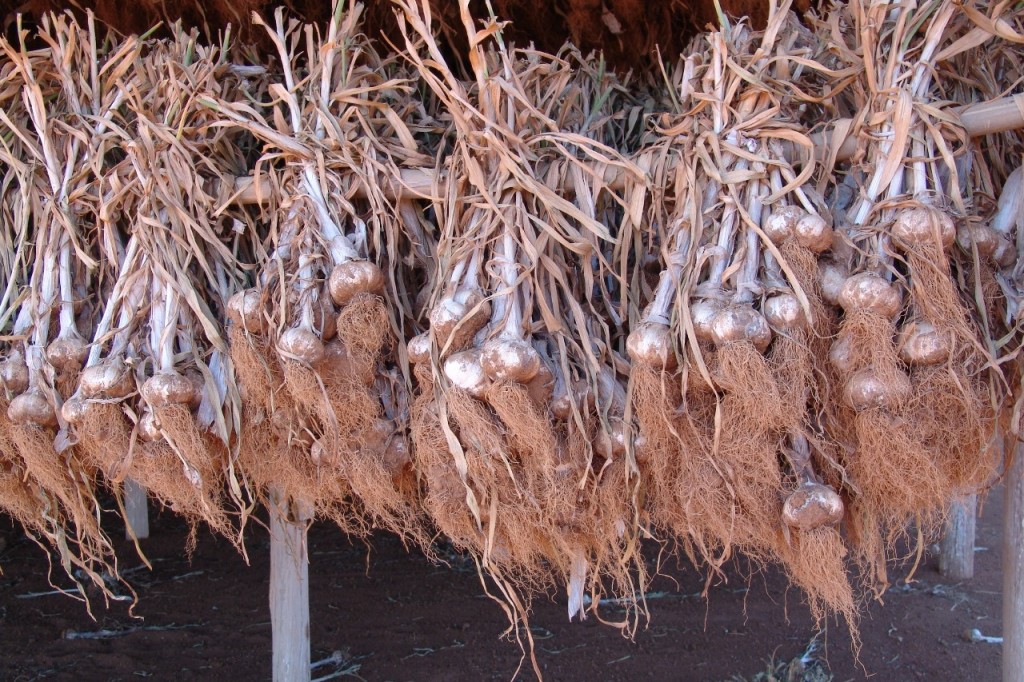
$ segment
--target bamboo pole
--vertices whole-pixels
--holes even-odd
[[[1024,127],[1024,93],[986,102],[954,108],[953,113],[959,115],[961,123],[969,136],[974,137],[1008,131]],[[432,169],[414,168],[402,170],[400,177],[384,188],[387,195],[393,198],[413,198],[436,200],[445,194],[445,175],[437,176]],[[816,157],[819,162],[827,159],[833,144],[839,144],[836,161],[848,160],[857,152],[858,140],[852,136],[847,136],[841,141],[834,137],[849,128],[849,119],[840,119],[827,131],[811,135]],[[259,204],[273,194],[269,179],[261,178],[258,183],[248,176],[237,177],[230,202],[242,205]],[[611,166],[605,169],[604,180],[609,189],[622,190],[626,179],[618,168]],[[792,147],[787,147],[787,156],[793,157]],[[357,197],[363,190],[357,186],[355,190]]]
[[[292,503],[284,492],[276,488],[271,491],[269,505],[271,544],[270,602],[272,636],[273,682],[310,682],[310,632],[307,537],[309,515],[296,504]]]
[[[962,123],[969,135],[974,137],[1014,130],[1024,126],[1024,94],[1019,94],[957,109]]]
[[[1024,678],[1024,444],[1017,444],[1014,450],[1013,459],[1006,471],[1004,496],[1003,553],[1003,633],[1002,678],[1004,682],[1021,682]]]
[[[940,547],[939,565],[941,574],[952,580],[966,580],[974,577],[974,552],[976,524],[977,496],[972,494],[953,501],[948,512],[942,541]]]
[[[147,492],[144,486],[129,478],[124,481],[124,495],[126,530],[126,536],[127,540],[138,539],[144,539],[149,537],[149,526]]]

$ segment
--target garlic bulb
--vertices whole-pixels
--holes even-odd
[[[898,371],[887,373],[884,378],[872,369],[860,370],[849,379],[844,389],[844,401],[851,407],[858,411],[876,408],[892,408],[907,400],[912,393],[912,385],[909,378],[903,373]]]
[[[539,354],[528,342],[517,339],[500,338],[490,340],[484,344],[480,350],[480,363],[483,370],[488,377],[495,381],[501,381],[505,380],[525,384],[535,377],[540,370],[541,362]]]
[[[267,326],[266,312],[263,300],[259,290],[253,288],[237,292],[230,297],[227,304],[227,313],[230,320],[250,334],[264,334]]]
[[[760,313],[747,306],[731,306],[720,311],[712,320],[712,337],[715,344],[720,347],[730,343],[748,341],[760,352],[764,353],[772,340],[772,333],[767,321]]]
[[[672,371],[677,366],[678,362],[673,346],[672,335],[668,325],[646,320],[630,333],[627,339],[627,351],[631,359],[635,362],[641,362],[656,369]]]
[[[764,219],[763,230],[770,240],[776,245],[780,245],[793,235],[798,221],[808,214],[800,206],[788,205],[775,209]]]
[[[149,405],[155,409],[178,405],[190,406],[195,403],[198,391],[195,384],[191,379],[172,370],[165,370],[157,373],[145,381],[141,388],[141,395]]]
[[[30,389],[11,400],[8,409],[8,418],[15,424],[25,426],[34,426],[40,428],[52,428],[57,426],[57,418],[54,408],[38,389]]]
[[[902,306],[899,290],[882,277],[872,272],[862,272],[848,278],[843,285],[839,295],[839,303],[847,313],[862,311],[872,312],[887,319],[892,319],[899,313]]]
[[[950,350],[949,344],[946,338],[936,330],[934,326],[926,321],[917,320],[908,323],[902,328],[898,342],[899,355],[902,360],[909,365],[934,365],[943,363],[949,358]]]
[[[330,275],[328,285],[332,298],[337,305],[344,306],[357,296],[361,294],[372,294],[377,295],[383,292],[384,286],[384,278],[383,273],[377,265],[369,261],[363,260],[351,260],[336,265]]]
[[[784,293],[767,298],[762,305],[762,312],[769,325],[778,331],[789,332],[806,329],[807,321],[804,309],[798,298],[792,293]]]
[[[306,328],[300,326],[286,330],[280,337],[277,344],[279,352],[287,359],[310,365],[315,364],[323,359],[325,351],[323,343],[318,336]]]
[[[473,349],[452,354],[449,358],[445,360],[443,370],[445,375],[453,386],[465,391],[475,398],[483,398],[492,381],[484,371],[481,365],[480,350]]]
[[[135,382],[131,370],[119,357],[116,357],[86,368],[82,371],[79,382],[79,387],[84,398],[119,399],[125,398],[135,390]]]
[[[839,495],[829,486],[806,480],[784,501],[782,519],[788,526],[805,531],[836,524],[843,519],[844,505]]]
[[[831,249],[834,235],[832,227],[819,214],[807,214],[797,221],[793,229],[793,233],[798,243],[805,248],[815,253],[821,253]]]

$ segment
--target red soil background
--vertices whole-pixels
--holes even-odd
[[[492,6],[499,19],[513,21],[505,32],[506,39],[522,46],[530,43],[547,52],[557,52],[566,41],[571,41],[584,52],[603,50],[609,64],[619,69],[650,68],[656,45],[669,62],[683,49],[695,33],[719,22],[713,0],[665,0],[657,3],[638,0],[492,0]],[[143,33],[162,20],[166,24],[181,18],[186,26],[198,27],[201,32],[216,39],[217,31],[229,23],[235,27],[233,34],[245,41],[260,40],[264,29],[253,27],[249,18],[254,10],[266,18],[273,17],[273,8],[283,4],[291,17],[322,24],[330,17],[331,2],[326,0],[139,0],[0,0],[0,19],[7,34],[13,39],[16,13],[23,13],[29,25],[47,11],[75,10],[80,16],[89,8],[103,22],[124,33]],[[385,36],[395,44],[402,45],[391,0],[365,0],[364,33],[373,38]],[[450,0],[430,0],[434,15],[445,28],[443,32],[450,48],[460,55],[466,50],[457,3]],[[767,19],[768,0],[721,0],[722,9],[732,17],[749,16],[756,27]],[[485,0],[470,0],[470,10],[477,19],[489,16]],[[805,12],[811,4],[811,0],[793,0],[794,9]]]
[[[105,610],[101,599],[93,597],[94,622],[81,603],[63,595],[29,596],[49,590],[46,555],[5,520],[0,520],[0,536],[7,546],[0,554],[0,680],[269,680],[271,644],[268,603],[269,543],[265,530],[253,526],[247,543],[250,565],[225,541],[203,534],[190,561],[184,552],[187,528],[167,512],[154,515],[152,537],[141,544],[154,569],[143,568],[129,543],[120,543],[121,568],[140,597],[133,619],[119,602]],[[353,543],[329,524],[316,524],[309,535],[313,661],[338,653],[342,664],[325,664],[314,670],[314,677],[350,669],[363,680],[509,680],[521,662],[519,648],[500,636],[508,624],[500,608],[486,596],[469,560],[449,554],[449,566],[432,564],[417,553],[407,553],[393,536],[377,536],[369,544]],[[736,570],[703,600],[701,577],[690,567],[672,562],[650,587],[650,622],[630,641],[592,618],[582,624],[567,622],[564,593],[538,597],[531,620],[538,661],[546,680],[752,680],[773,662],[785,665],[801,655],[817,632],[799,596],[774,569],[747,580]],[[1000,680],[1001,645],[965,640],[964,633],[975,627],[987,636],[1001,635],[1000,493],[990,496],[978,525],[975,580],[953,584],[938,573],[936,556],[927,556],[911,583],[903,582],[908,568],[892,568],[893,588],[866,610],[861,627],[863,646],[857,663],[845,626],[831,622],[818,641],[823,645],[810,672],[777,678],[789,682],[825,681],[824,670],[839,680]],[[53,574],[57,585],[70,586],[57,567]],[[526,663],[519,679],[535,678]],[[613,606],[605,608],[606,617],[620,616]],[[82,638],[106,630],[102,639]]]

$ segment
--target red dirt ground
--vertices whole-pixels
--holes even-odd
[[[191,560],[184,553],[186,527],[167,511],[153,518],[153,537],[142,545],[154,568],[148,572],[124,544],[122,568],[141,598],[133,620],[122,603],[107,609],[94,599],[94,622],[80,603],[61,595],[25,597],[48,589],[46,556],[5,521],[0,521],[0,567],[0,680],[269,680],[271,648],[267,590],[270,546],[262,529],[252,528],[248,567],[228,543],[204,534]],[[394,537],[377,537],[370,546],[350,543],[330,525],[318,524],[310,533],[313,661],[337,656],[314,670],[314,678],[346,671],[363,680],[510,680],[520,661],[519,649],[500,637],[506,625],[502,611],[485,596],[470,563],[455,556],[450,567],[433,565],[418,554],[407,554]],[[775,570],[754,579],[749,586],[738,574],[713,589],[707,603],[700,596],[702,581],[692,568],[672,566],[674,581],[662,577],[651,586],[650,623],[632,642],[592,618],[583,623],[567,623],[564,595],[538,599],[531,622],[541,667],[547,680],[752,680],[772,662],[785,664],[804,652],[816,631],[798,596]],[[1000,501],[998,492],[990,497],[978,526],[975,580],[953,585],[938,574],[936,557],[928,557],[911,585],[901,581],[907,569],[893,569],[892,578],[901,578],[885,596],[885,605],[873,604],[863,619],[860,665],[855,664],[846,627],[832,623],[820,640],[825,646],[814,658],[838,680],[999,680],[1001,645],[966,641],[962,633],[975,627],[985,635],[1001,635]],[[828,679],[818,672],[777,678],[793,682]],[[519,679],[534,679],[527,663]],[[86,638],[106,629],[105,638]]]

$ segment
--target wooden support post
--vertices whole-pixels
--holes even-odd
[[[974,554],[977,502],[977,496],[972,494],[954,501],[950,507],[940,548],[939,566],[941,574],[952,580],[966,580],[974,577]]]
[[[311,674],[310,661],[310,632],[306,535],[310,515],[297,504],[292,503],[282,491],[276,489],[271,492],[269,503],[271,543],[270,603],[272,631],[273,682],[309,682]]]
[[[1003,627],[1002,678],[1004,682],[1024,682],[1024,447],[1017,445],[1014,449],[1013,461],[1005,475],[1003,541]]]
[[[124,481],[124,496],[126,531],[126,538],[130,540],[134,537],[138,539],[149,538],[149,527],[147,491],[142,485],[129,478]]]

